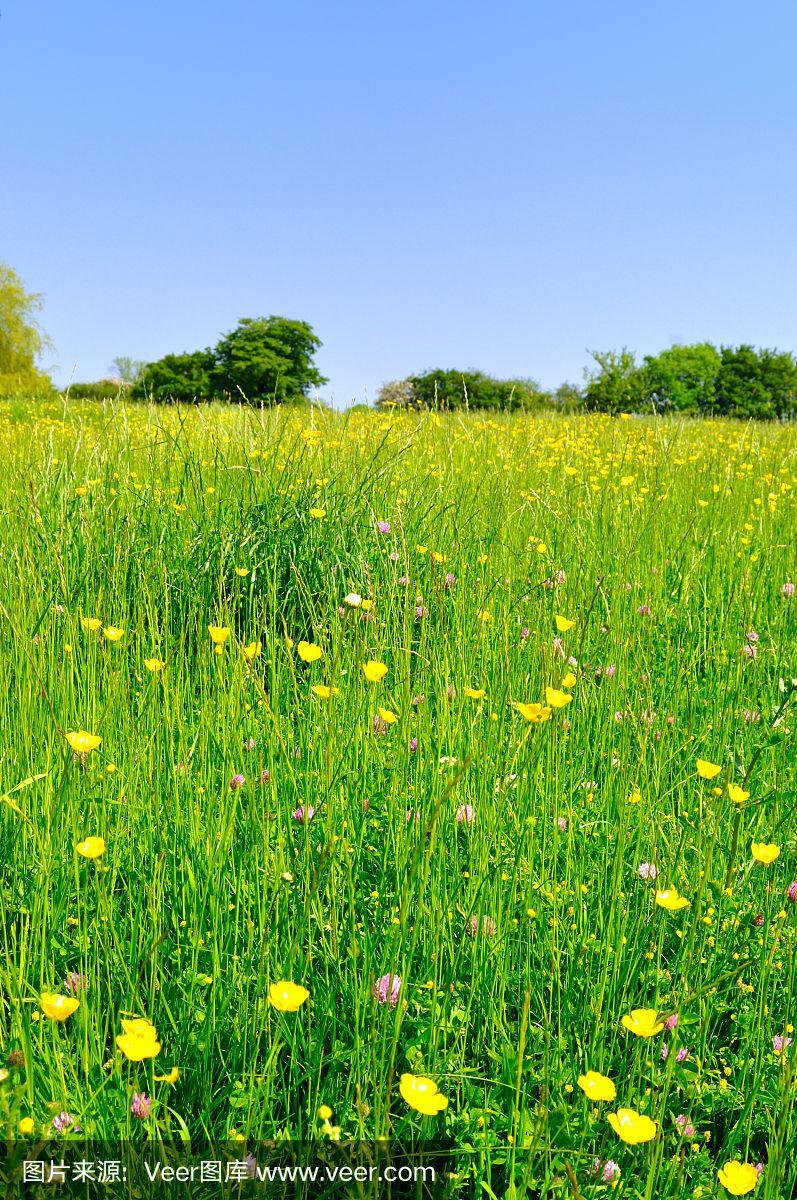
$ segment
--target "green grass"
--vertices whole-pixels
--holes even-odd
[[[781,590],[796,578],[797,440],[793,427],[592,418],[373,415],[281,414],[211,406],[198,410],[62,403],[0,406],[0,795],[0,1050],[25,1054],[0,1085],[0,1126],[12,1138],[27,1116],[41,1135],[64,1110],[92,1137],[239,1138],[243,1151],[266,1138],[328,1139],[317,1109],[329,1104],[343,1140],[450,1138],[458,1152],[450,1188],[500,1196],[593,1197],[612,1191],[591,1173],[595,1159],[620,1165],[616,1195],[647,1200],[723,1195],[716,1172],[729,1159],[765,1164],[756,1195],[779,1200],[797,1189],[794,1044],[777,1056],[771,1040],[795,1023],[795,906],[784,893],[797,874],[792,690],[797,602]],[[126,1016],[148,1017],[163,1046],[156,1059],[130,1064],[114,1044]],[[441,1116],[421,1117],[399,1095],[402,1072],[431,1076],[449,1101]],[[69,971],[83,976],[77,1012],[61,1023],[40,1016],[40,992],[62,992]],[[625,1106],[658,1122],[654,1141],[624,1145],[605,1117]],[[528,723],[512,704],[543,701],[573,671],[572,701],[544,723]],[[639,1006],[680,1017],[673,1032],[636,1039],[620,1019]],[[636,869],[647,861],[691,903],[669,914]],[[268,1004],[269,984],[287,978],[308,987],[311,998],[294,1014]],[[588,1068],[613,1078],[616,1102],[590,1102],[575,1081]],[[375,1002],[373,981],[392,971],[402,979],[397,1006]],[[83,761],[71,753],[64,734],[83,728],[103,740]],[[105,854],[89,862],[74,847],[90,834],[106,839]],[[120,642],[82,628],[82,616],[124,629]],[[753,840],[781,847],[771,866],[753,862]],[[382,683],[367,683],[361,664],[372,657],[389,667]],[[305,665],[293,645],[303,639],[322,647],[322,660]],[[232,630],[221,655],[213,654],[208,625]],[[131,1115],[133,1091],[153,1097],[149,1118]],[[722,767],[711,783],[696,777],[698,756]],[[729,780],[751,793],[740,808],[726,794]],[[342,605],[351,591],[373,602],[369,612]],[[327,701],[310,692],[320,682],[340,690]],[[256,640],[263,649],[249,664],[240,647]],[[291,817],[300,804],[315,809],[305,824]],[[168,664],[155,675],[143,663],[154,655]],[[177,1084],[152,1080],[177,1065]],[[556,614],[576,622],[557,636]],[[400,718],[383,727],[379,706]]]

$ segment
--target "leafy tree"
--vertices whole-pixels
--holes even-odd
[[[20,278],[12,268],[0,262],[0,394],[35,391],[52,388],[50,378],[36,367],[36,359],[50,342],[41,330],[35,315],[42,308],[42,297],[26,291]]]
[[[135,384],[141,375],[147,364],[142,361],[136,360],[128,356],[117,356],[113,361],[110,368],[114,377],[129,385]]]
[[[692,345],[675,345],[655,356],[645,356],[642,383],[646,404],[651,404],[659,411],[673,410],[687,413],[694,412],[709,413],[714,411],[716,402],[716,386],[720,368],[720,354],[711,343],[699,343]]]
[[[434,369],[410,377],[404,382],[411,390],[411,404],[419,408],[442,409],[468,408],[478,410],[512,410],[524,407],[536,407],[547,398],[533,380],[498,380],[478,371],[465,371]]]
[[[582,389],[576,385],[566,381],[557,387],[551,398],[552,405],[557,409],[563,412],[570,413],[578,411],[583,405],[584,399]]]
[[[214,375],[216,360],[213,350],[207,349],[202,351],[167,356],[144,367],[133,388],[132,394],[134,398],[151,398],[157,401],[167,401],[171,400],[188,403],[210,399],[214,393]]]
[[[634,355],[625,348],[619,352],[611,351],[603,353],[591,352],[598,369],[585,372],[584,402],[587,408],[594,411],[613,413],[642,411],[646,405],[647,398],[643,370],[637,365]]]
[[[156,400],[199,401],[225,395],[230,399],[280,403],[306,396],[311,388],[327,382],[314,365],[313,355],[321,344],[308,323],[273,316],[268,318],[241,320],[235,329],[223,337],[213,349],[167,356],[144,367],[135,383],[133,394],[135,398],[151,397]]]
[[[768,350],[757,351],[747,344],[736,347],[722,347],[720,368],[716,386],[716,409],[724,415],[763,419],[792,417],[797,414],[797,362],[791,354]]]
[[[236,328],[220,340],[214,351],[215,359],[214,377],[219,390],[228,393],[234,398],[281,403],[308,395],[311,389],[327,382],[314,365],[313,358],[321,343],[308,323],[275,316],[265,318],[240,320]]]

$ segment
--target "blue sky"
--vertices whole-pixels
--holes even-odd
[[[58,380],[98,378],[118,353],[144,359],[211,344],[243,316],[277,314],[309,320],[324,343],[318,359],[337,405],[374,396],[381,383],[434,365],[536,377],[548,386],[580,378],[590,350],[628,346],[643,354],[680,340],[742,341],[797,350],[797,269],[794,51],[797,11],[792,3],[571,3],[428,1],[271,4],[264,0],[139,0],[133,5],[94,0],[3,0],[0,24],[0,253],[46,301],[42,322],[56,345],[48,360]]]

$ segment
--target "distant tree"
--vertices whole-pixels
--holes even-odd
[[[132,393],[134,398],[149,398],[159,401],[176,401],[189,403],[208,400],[215,394],[214,376],[216,361],[213,350],[207,349],[202,351],[167,356],[144,367],[134,385]]]
[[[584,398],[582,389],[576,385],[569,382],[563,382],[555,391],[550,398],[553,407],[563,412],[574,412],[583,407]]]
[[[603,353],[591,352],[591,356],[597,365],[597,369],[585,371],[584,402],[589,410],[612,413],[642,411],[646,406],[647,399],[643,370],[637,365],[634,355],[625,348],[619,352],[611,351]]]
[[[716,403],[716,387],[721,363],[720,354],[711,343],[699,343],[691,345],[674,345],[655,356],[645,356],[642,381],[646,404],[651,404],[659,411],[673,410],[681,412],[713,413]]]
[[[245,399],[254,402],[282,403],[307,396],[311,389],[327,382],[312,362],[315,352],[321,344],[310,326],[304,322],[273,316],[268,318],[241,320],[235,329],[223,337],[213,349],[168,356],[142,367],[133,389],[133,397],[194,402],[223,396],[236,401]]]
[[[465,371],[434,369],[410,377],[405,381],[412,389],[412,403],[420,408],[437,409],[469,408],[475,410],[513,410],[525,407],[537,407],[547,399],[535,381],[526,379],[512,380],[498,380],[478,371]]]
[[[114,377],[129,385],[135,384],[141,375],[147,364],[142,361],[136,360],[128,356],[117,356],[113,361],[110,369]]]
[[[20,278],[12,268],[0,262],[0,394],[36,391],[53,387],[49,377],[37,367],[36,360],[50,342],[41,330],[35,315],[42,308],[42,296],[26,291]]]
[[[215,349],[214,380],[218,389],[234,398],[281,403],[307,396],[312,388],[322,386],[328,380],[320,374],[313,361],[315,352],[322,345],[308,323],[275,316],[265,318],[240,320],[236,328],[220,340]]]
[[[381,386],[376,399],[376,408],[408,408],[416,406],[415,396],[412,384],[408,379],[387,382]]]
[[[797,362],[791,354],[768,350],[757,351],[749,344],[736,347],[721,347],[721,362],[716,385],[716,411],[724,415],[763,419],[792,417],[797,415]]]

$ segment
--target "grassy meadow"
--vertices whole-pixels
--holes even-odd
[[[789,426],[594,417],[450,415],[2,402],[0,412],[0,1120],[3,1138],[216,1139],[247,1153],[271,1138],[312,1144],[448,1142],[455,1150],[438,1189],[487,1197],[678,1199],[748,1194],[780,1200],[797,1195],[797,964],[797,796],[792,677],[797,675],[797,432]]]

